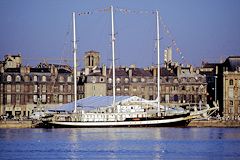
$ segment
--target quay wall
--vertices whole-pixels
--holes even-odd
[[[188,127],[239,127],[240,129],[240,121],[228,121],[212,120],[206,121],[208,120],[192,120],[188,125]],[[19,121],[15,120],[7,120],[5,121],[0,121],[0,128],[32,128],[41,127],[41,124],[40,126],[38,125],[42,123],[40,122],[36,122],[29,120],[23,120]]]
[[[240,127],[240,121],[231,121],[215,120],[195,120],[191,121],[188,125],[188,127]]]
[[[34,128],[34,126],[31,120],[20,120],[22,121],[14,120],[9,120],[3,121],[5,120],[1,121],[0,122],[0,128]]]

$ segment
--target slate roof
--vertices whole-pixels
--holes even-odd
[[[144,70],[143,68],[133,68],[132,71],[132,75],[135,76],[150,77],[152,77],[152,73],[148,70]]]
[[[6,68],[4,72],[18,73],[20,73],[20,68],[7,68],[7,70]]]
[[[228,70],[231,71],[236,71],[239,66],[240,68],[240,56],[231,56],[229,57],[228,57],[224,63],[224,66],[228,67]]]

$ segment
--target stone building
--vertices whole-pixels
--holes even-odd
[[[199,100],[206,104],[207,98],[207,89],[206,76],[201,75],[190,66],[186,67],[181,66],[168,61],[163,68],[162,66],[160,71],[161,77],[160,85],[161,87],[160,91],[161,99],[161,103],[199,103]],[[157,97],[157,68],[152,66],[148,68],[139,68],[134,65],[129,66],[131,67],[126,67],[120,66],[115,68],[116,91],[116,95],[129,96],[137,96],[146,99],[151,100],[155,100]],[[105,65],[101,67],[98,65],[93,68],[86,64],[84,71],[83,76],[87,80],[83,83],[85,91],[85,97],[94,96],[109,95],[109,96],[113,94],[113,87],[112,68],[107,68]],[[100,58],[93,58],[98,56],[99,52],[92,53],[91,51],[90,55],[95,54],[92,59],[92,61],[100,62]],[[89,56],[85,56],[85,62],[88,62]],[[89,55],[88,51],[86,55]]]
[[[240,83],[239,79],[240,73],[240,56],[230,56],[222,63],[204,63],[202,67],[200,68],[201,74],[203,74],[207,75],[208,79],[208,89],[209,97],[218,102],[219,104],[219,112],[220,116],[226,119],[234,120],[239,119],[240,113]]]
[[[73,93],[73,75],[71,67],[65,65],[61,65],[41,63],[35,67],[24,66],[20,63],[17,65],[13,64],[16,63],[12,57],[18,57],[17,61],[21,62],[21,56],[20,55],[16,56],[5,56],[5,60],[1,62],[0,87],[0,93],[1,115],[6,115],[4,114],[12,115],[16,118],[27,117],[31,114],[34,109],[40,110],[48,107],[64,103],[72,102],[74,98]],[[7,62],[11,60],[11,63]]]
[[[116,75],[115,79],[116,81],[116,95],[129,96],[137,96],[142,98],[151,100],[156,99],[156,77],[154,77],[151,71],[147,69],[139,68],[138,68],[134,65],[133,65],[129,67],[118,67],[115,69]],[[107,70],[107,95],[113,95],[112,86],[113,81],[112,76],[112,70],[111,68]]]
[[[11,56],[19,58],[11,58],[7,55],[4,61],[0,61],[0,80],[0,93],[1,115],[6,113],[17,117],[29,116],[35,108],[40,110],[46,107],[72,102],[74,99],[74,89],[73,72],[72,68],[66,65],[61,65],[41,63],[35,67],[23,66],[21,63],[21,56]],[[200,74],[190,66],[184,67],[170,61],[167,61],[164,67],[161,67],[160,94],[161,95],[160,99],[162,103],[198,103],[201,99],[202,103],[206,103],[207,98],[207,88],[206,77]],[[157,68],[153,66],[146,68],[139,68],[134,65],[127,67],[120,66],[115,68],[116,74],[116,95],[129,96],[137,96],[145,99],[152,100],[157,99]],[[77,99],[92,96],[104,96],[113,94],[112,86],[113,82],[112,73],[112,67],[108,68],[104,65],[100,67],[100,57],[99,52],[93,51],[85,52],[85,68],[78,72],[77,88],[78,92]],[[5,67],[7,63],[9,67]],[[10,63],[7,61],[13,61]]]
[[[161,102],[170,103],[199,103],[199,100],[206,104],[207,96],[207,88],[206,77],[200,74],[196,71],[195,72],[192,66],[189,66],[185,67],[175,64],[171,65],[165,65],[168,67],[165,67],[161,68],[161,92],[160,90],[161,96]]]
[[[226,59],[227,60],[223,63],[222,67],[223,65],[223,115],[225,119],[236,120],[240,120],[240,56],[231,56]]]

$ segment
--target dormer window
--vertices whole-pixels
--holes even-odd
[[[38,81],[38,77],[36,75],[33,77],[33,81],[36,82]]]
[[[46,76],[42,76],[42,82],[46,82]]]
[[[64,77],[62,76],[59,77],[59,82],[64,82]]]
[[[118,83],[120,83],[121,79],[119,78],[117,78],[116,81]]]
[[[133,78],[132,80],[133,82],[137,82],[137,78]]]
[[[126,77],[124,80],[125,83],[128,83],[129,81],[128,77],[127,79]]]
[[[229,81],[229,85],[233,85],[233,79],[230,79]]]
[[[72,82],[72,76],[68,76],[67,81],[68,82]]]
[[[20,82],[21,80],[21,78],[18,74],[15,78],[16,83],[17,82]]]
[[[7,77],[7,82],[11,82],[12,81],[12,77],[13,76],[9,75]]]
[[[29,82],[29,76],[25,76],[25,78],[24,76],[25,82]]]

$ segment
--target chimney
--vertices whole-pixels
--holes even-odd
[[[106,76],[106,71],[107,73],[106,69],[106,65],[103,65],[102,68],[102,75],[105,76]]]
[[[157,77],[157,68],[153,68],[153,76],[156,77]]]
[[[132,76],[132,69],[133,68],[129,69],[128,74],[130,79]]]
[[[88,75],[89,73],[90,72],[88,67],[86,67],[85,70],[85,75]]]

